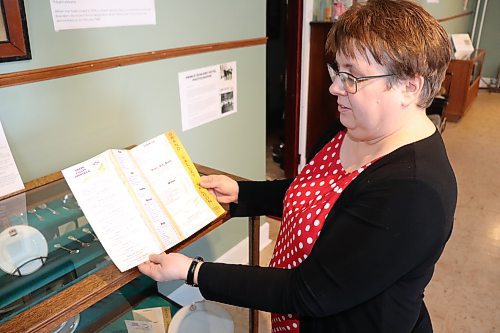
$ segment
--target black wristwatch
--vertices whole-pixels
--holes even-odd
[[[202,257],[195,257],[191,263],[190,267],[189,267],[185,283],[188,285],[195,287],[199,286],[198,285],[194,283],[194,274],[198,264],[204,261]]]

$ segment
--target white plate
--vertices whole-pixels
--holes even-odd
[[[32,273],[39,269],[43,264],[43,260],[35,260],[38,258],[43,257],[45,261],[48,254],[48,247],[47,242],[43,235],[40,231],[33,227],[25,225],[20,225],[7,228],[0,233],[0,269],[7,273],[14,275],[19,275],[18,268],[23,265],[20,269],[21,275],[27,275]]]
[[[225,309],[213,302],[207,301],[201,301],[183,307],[173,317],[168,329],[168,333],[190,333],[195,332],[218,333],[234,333],[234,323],[229,313]]]

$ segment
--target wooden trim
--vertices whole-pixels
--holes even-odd
[[[209,52],[246,47],[266,44],[267,36],[258,38],[189,46],[127,55],[100,59],[62,65],[9,73],[0,74],[0,88],[10,86],[30,83],[93,72],[103,70],[124,66],[170,58],[185,56]]]
[[[438,22],[443,22],[451,20],[462,17],[467,16],[473,14],[473,11],[469,11],[469,12],[464,13],[448,17],[440,19],[437,19]]]

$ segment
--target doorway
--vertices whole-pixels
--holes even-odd
[[[299,131],[300,93],[302,18],[302,0],[267,0],[267,9],[266,31],[268,39],[266,50],[266,149],[267,154],[266,165],[266,174],[268,179],[290,178],[296,176],[299,159],[298,149]]]

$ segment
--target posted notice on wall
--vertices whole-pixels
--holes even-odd
[[[237,112],[237,88],[236,61],[227,63],[216,65],[179,73],[179,85],[182,125],[183,132],[209,122],[213,121]]]
[[[0,197],[16,192],[25,188],[21,178],[9,146],[4,132],[2,124],[0,122]]]
[[[50,0],[52,14],[55,31],[74,29],[96,28],[120,26],[151,25],[156,25],[155,3],[154,0]]]

